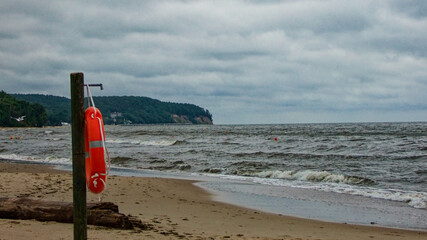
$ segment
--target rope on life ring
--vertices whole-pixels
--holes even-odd
[[[88,98],[88,107],[85,111],[85,151],[86,173],[86,184],[90,191],[96,194],[102,193],[106,186],[106,179],[110,170],[110,159],[108,151],[105,145],[105,137],[104,126],[101,112],[95,106],[88,86],[87,85]],[[104,152],[106,153],[108,160],[108,169],[105,160]],[[91,102],[89,102],[90,98]]]

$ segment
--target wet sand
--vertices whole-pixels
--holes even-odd
[[[427,240],[427,231],[417,231],[324,222],[297,218],[267,213],[213,201],[211,194],[193,185],[194,181],[170,179],[110,176],[107,183],[109,185],[102,196],[102,200],[116,203],[119,207],[120,212],[138,217],[145,223],[153,227],[149,230],[119,230],[88,225],[88,239],[296,239],[355,239],[410,239]],[[71,172],[56,170],[46,165],[34,165],[0,162],[0,197],[24,197],[40,199],[72,202],[72,179]],[[73,225],[53,222],[40,222],[32,220],[22,220],[0,219],[0,239],[73,239]],[[98,201],[98,195],[88,193],[88,201],[93,202]]]

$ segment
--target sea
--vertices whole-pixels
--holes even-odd
[[[143,125],[105,126],[107,148],[110,156],[111,174],[178,178],[199,180],[197,185],[213,193],[216,200],[274,213],[328,221],[427,230],[427,121],[406,123],[357,123],[301,124],[237,125]],[[53,164],[59,167],[71,169],[71,127],[22,128],[0,128],[0,160],[5,161],[19,161],[38,164]]]

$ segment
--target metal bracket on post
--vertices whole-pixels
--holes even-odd
[[[101,91],[102,89],[103,91],[103,84],[99,83],[101,84],[83,84],[87,87],[98,87],[99,86]]]

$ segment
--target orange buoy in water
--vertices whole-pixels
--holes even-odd
[[[100,193],[104,190],[106,183],[106,178],[107,174],[106,169],[106,165],[104,155],[104,148],[105,146],[104,141],[105,139],[104,126],[101,113],[98,108],[92,107],[88,107],[85,112],[85,145],[86,177],[86,182],[88,187],[90,191],[96,194]]]
[[[273,139],[276,141],[279,139],[277,137]]]

